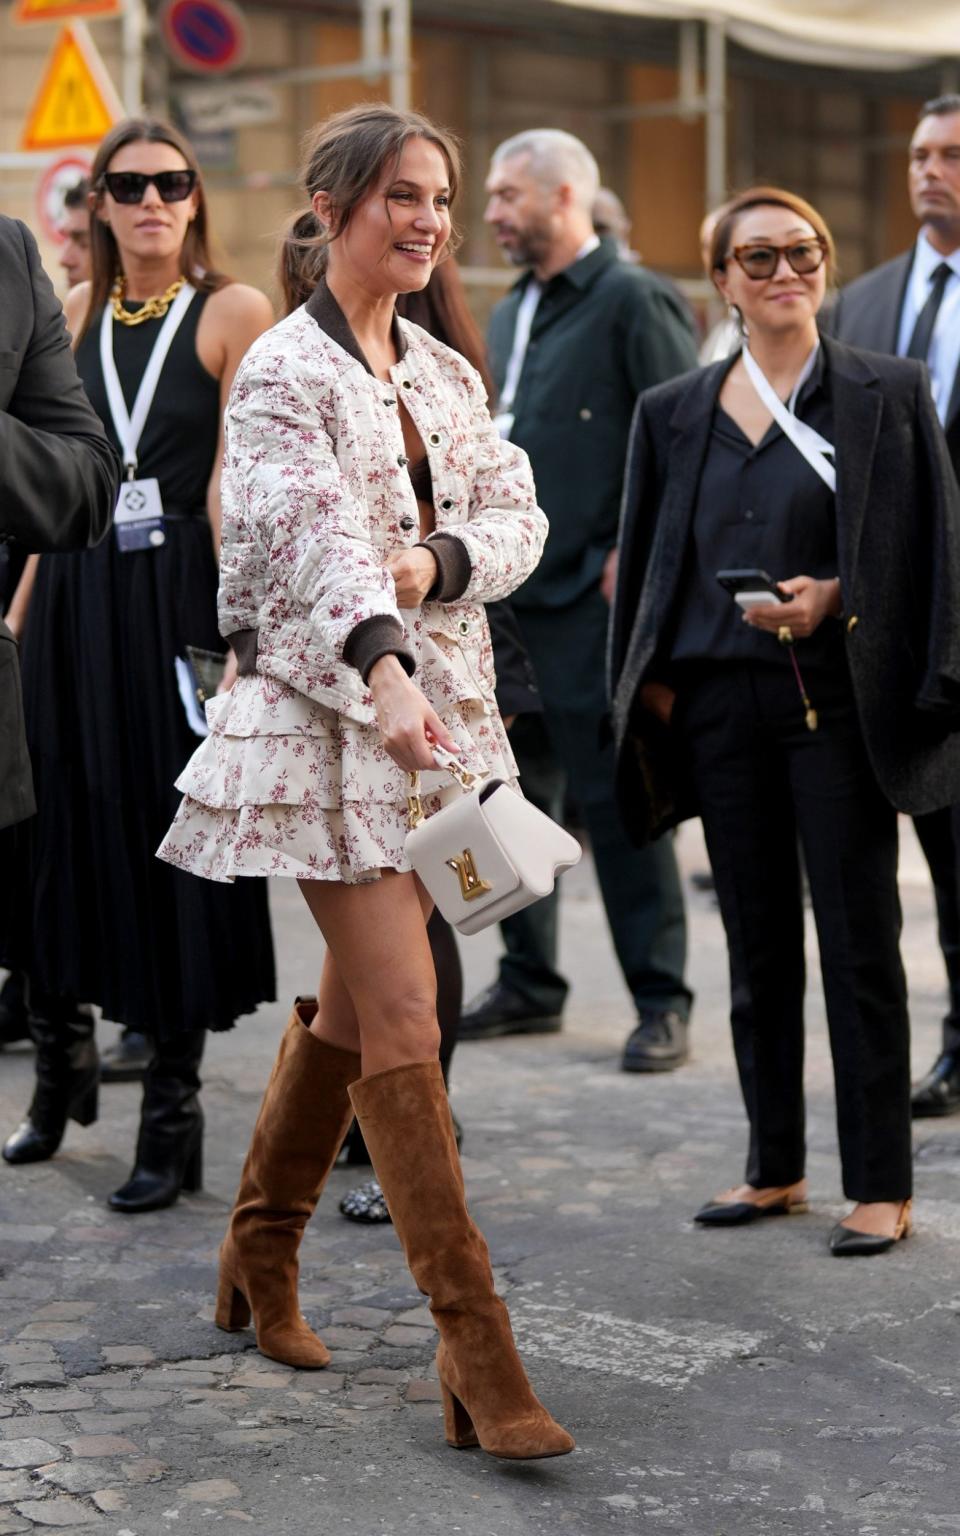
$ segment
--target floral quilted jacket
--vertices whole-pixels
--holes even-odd
[[[427,629],[457,645],[485,701],[492,701],[494,680],[484,603],[509,595],[539,562],[547,531],[526,453],[499,438],[490,416],[481,379],[463,358],[408,321],[395,321],[398,360],[387,383],[373,376],[325,284],[313,299],[257,339],[236,374],[227,410],[219,612],[221,633],[256,630],[256,669],[363,724],[375,719],[371,694],[343,650],[359,626],[383,618],[394,621],[410,671],[420,663]],[[400,398],[420,435],[431,471],[438,541],[456,539],[461,589],[454,599],[400,612],[385,561],[390,554],[420,543],[418,506],[408,472],[398,402]]]

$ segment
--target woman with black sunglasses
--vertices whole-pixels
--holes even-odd
[[[161,1208],[200,1183],[202,1124],[199,1071],[206,1029],[224,1029],[274,995],[274,967],[265,884],[255,879],[230,887],[193,880],[153,856],[179,800],[173,784],[203,729],[190,653],[224,653],[216,616],[223,408],[236,369],[249,344],[273,322],[265,295],[226,277],[212,261],[205,194],[192,148],[174,129],[154,119],[133,119],[117,124],[98,149],[92,173],[91,220],[93,279],[70,292],[66,306],[80,377],[126,467],[113,533],[98,548],[76,555],[43,558],[38,566],[24,636],[24,687],[38,798],[19,950],[30,976],[38,1083],[27,1117],[2,1148],[8,1163],[47,1160],[60,1146],[68,1117],[87,1125],[96,1117],[98,1064],[89,1005],[152,1040],[134,1171],[109,1204],[125,1213]]]
[[[702,817],[729,948],[734,1046],[751,1131],[745,1182],[716,1196],[696,1214],[702,1226],[732,1225],[806,1209],[803,1078],[804,925],[798,843],[806,866],[816,924],[834,1070],[844,1193],[856,1206],[833,1230],[829,1247],[836,1256],[879,1254],[909,1233],[911,1184],[909,1036],[897,886],[897,810],[927,812],[960,799],[960,641],[955,596],[960,580],[960,501],[923,369],[911,362],[855,351],[818,335],[817,316],[834,263],[833,239],[818,212],[792,193],[757,187],[730,202],[715,227],[710,258],[713,280],[740,323],[744,347],[732,357],[646,393],[638,402],[629,455],[611,650],[619,792],[624,816],[641,843],[694,814]]]

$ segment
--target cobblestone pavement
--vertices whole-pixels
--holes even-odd
[[[86,1525],[106,1536],[189,1536],[210,1530],[360,1536],[463,1532],[468,1536],[548,1536],[622,1529],[704,1536],[909,1536],[960,1531],[958,1357],[960,1120],[918,1127],[918,1236],[873,1263],[835,1264],[824,1245],[841,1210],[831,1086],[816,968],[812,965],[809,1054],[811,1215],[736,1232],[699,1232],[689,1218],[703,1198],[739,1176],[745,1139],[728,1038],[722,932],[709,896],[691,893],[692,975],[698,991],[692,1064],[676,1075],[648,1078],[620,1074],[616,1056],[631,1022],[587,866],[566,880],[564,946],[576,985],[563,1034],[464,1046],[455,1061],[455,1104],[465,1127],[464,1163],[472,1205],[488,1237],[524,1353],[541,1395],[579,1440],[576,1454],[550,1463],[507,1464],[442,1443],[430,1317],[407,1275],[391,1228],[349,1225],[335,1209],[357,1170],[337,1170],[303,1247],[302,1306],[334,1352],[328,1371],[299,1373],[260,1357],[249,1334],[223,1335],[211,1323],[216,1251],[290,995],[312,987],[318,951],[295,889],[273,891],[284,1001],[211,1043],[206,1072],[206,1191],[158,1214],[130,1219],[107,1211],[102,1198],[125,1177],[135,1130],[139,1090],[124,1085],[103,1090],[100,1122],[83,1132],[72,1125],[57,1159],[28,1169],[0,1169],[0,1535]],[[942,988],[929,891],[915,846],[906,838],[903,883],[918,1070],[933,1059]],[[32,1058],[19,1047],[0,1056],[0,1130],[14,1125],[27,1100]],[[486,935],[465,944],[469,986],[488,980],[495,941]],[[685,865],[703,865],[696,833],[681,837]]]

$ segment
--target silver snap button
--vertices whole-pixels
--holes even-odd
[[[458,625],[459,633],[462,635],[468,635],[470,628],[469,622],[465,620],[461,620]]]
[[[396,402],[393,397],[383,397],[383,405],[389,407],[395,406]]]
[[[402,530],[409,531],[415,526],[413,520],[409,518],[402,518],[399,525]]]
[[[405,467],[410,463],[408,456],[401,453],[398,457],[397,462],[400,467]]]
[[[588,408],[582,408],[579,412],[580,419],[584,421],[588,421],[592,419],[592,411]]]
[[[412,389],[413,385],[411,379],[404,378],[401,382],[401,387],[407,390]]]
[[[450,498],[443,498],[440,503],[441,509],[446,511],[451,510],[454,504]]]
[[[436,446],[440,444],[441,440],[440,434],[434,431],[429,434],[429,441],[432,445]]]

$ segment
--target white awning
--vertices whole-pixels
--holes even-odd
[[[750,50],[802,62],[843,67],[894,70],[927,64],[938,59],[960,58],[960,4],[952,0],[842,0],[598,0],[554,0],[557,4],[626,16],[726,21],[729,37]]]

